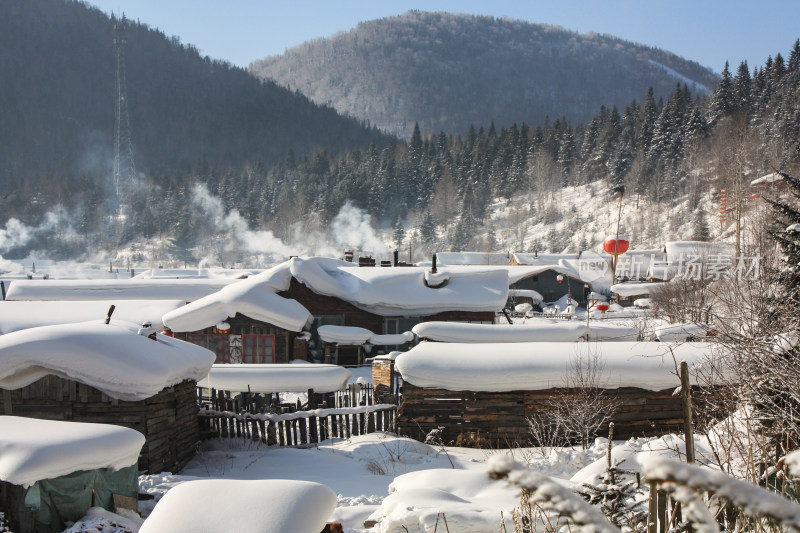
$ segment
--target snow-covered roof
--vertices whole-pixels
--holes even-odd
[[[534,290],[518,289],[509,289],[509,297],[514,297],[518,298],[525,297],[530,298],[533,302],[537,304],[543,302],[543,296],[538,292]]]
[[[664,282],[655,282],[653,283],[620,283],[611,286],[611,291],[623,298],[627,298],[632,296],[645,295],[649,295],[653,292],[663,288],[666,286]]]
[[[46,280],[14,280],[8,289],[6,299],[19,301],[42,300],[68,301],[73,300],[174,300],[193,301],[213,293],[238,280],[218,278],[212,279],[137,279]]]
[[[776,173],[770,173],[758,178],[751,181],[750,184],[751,186],[762,185],[766,185],[781,181],[784,179],[780,174]]]
[[[697,241],[670,241],[665,244],[666,255],[671,266],[680,264],[683,261],[687,261],[697,257],[708,258],[713,255],[722,254],[733,255],[733,247],[728,243]]]
[[[597,353],[603,365],[601,385],[606,388],[633,387],[657,390],[679,385],[672,354],[679,361],[685,360],[690,366],[703,363],[711,352],[711,346],[706,343],[686,343],[678,345],[651,342],[579,343],[551,342],[539,343],[489,344],[454,344],[425,342],[397,357],[395,367],[405,381],[417,386],[450,390],[490,391],[539,390],[562,386],[564,378],[574,359]]]
[[[511,254],[506,252],[501,253],[463,252],[440,252],[436,254],[438,265],[509,265],[511,258]]]
[[[395,345],[413,341],[414,337],[412,332],[408,332],[392,335],[377,335],[365,328],[329,325],[318,327],[318,332],[321,339],[325,342],[356,346],[363,345],[368,343],[372,345]]]
[[[578,253],[556,254],[530,253],[515,253],[511,256],[517,265],[547,265],[558,264],[562,260],[573,260],[578,258]]]
[[[178,485],[168,491],[158,503],[139,531],[143,533],[218,533],[224,531],[235,531],[239,533],[287,532],[301,533],[317,533],[322,530],[336,506],[337,498],[335,493],[324,485],[307,481],[289,480],[223,480],[193,480]]]
[[[116,306],[112,318],[138,324],[147,321],[160,327],[163,314],[186,305],[184,300],[100,300],[86,301],[0,301],[0,335],[33,327],[89,321],[104,318],[112,304]]]
[[[184,307],[165,314],[163,320],[165,325],[177,332],[196,331],[212,326],[240,313],[253,319],[268,323],[292,331],[301,331],[313,318],[307,309],[295,300],[281,297],[275,292],[289,289],[291,275],[288,269],[280,269],[276,267],[258,275],[227,286],[216,293],[200,299]]]
[[[206,377],[198,382],[198,386],[240,392],[246,391],[263,393],[276,392],[307,392],[310,388],[321,394],[344,389],[352,374],[349,370],[337,365],[317,364],[214,364]]]
[[[584,322],[538,318],[529,320],[523,325],[493,324],[480,324],[445,322],[425,322],[415,325],[412,330],[418,337],[434,341],[452,343],[466,342],[475,343],[553,342],[573,342],[586,333],[586,326]]]
[[[157,268],[145,270],[133,276],[134,279],[179,279],[204,278],[243,279],[247,277],[261,272],[261,270],[227,269],[219,268],[174,269],[163,269]]]
[[[47,375],[53,375],[73,380],[93,387],[113,398],[130,401],[139,401],[153,396],[165,388],[187,380],[200,380],[206,376],[215,359],[215,354],[199,346],[161,335],[153,340],[137,333],[138,325],[114,320],[109,325],[100,320],[88,322],[31,328],[0,336],[0,388],[17,389],[28,385]]]
[[[587,324],[582,321],[570,321],[542,318],[529,319],[523,324],[479,324],[444,322],[424,322],[416,325],[412,331],[419,337],[434,341],[456,343],[462,342],[483,343],[572,342],[586,336]],[[596,321],[590,321],[589,326],[589,340],[620,341],[636,341],[639,333],[638,328]]]
[[[424,316],[452,310],[475,311],[494,311],[502,309],[506,301],[510,279],[508,268],[490,267],[443,267],[434,275],[428,269],[419,267],[386,268],[360,267],[348,262],[323,257],[296,257],[260,274],[238,282],[218,292],[165,315],[163,323],[175,331],[194,331],[208,327],[238,313],[295,331],[300,331],[311,317],[310,313],[296,301],[285,299],[273,293],[289,290],[292,277],[315,293],[341,299],[359,308],[381,316]]]
[[[654,333],[654,337],[660,341],[665,342],[671,342],[684,341],[692,337],[705,337],[707,333],[708,329],[699,324],[691,323],[682,323],[678,324],[671,324],[665,325],[655,328]]]
[[[27,487],[40,480],[55,478],[79,471],[107,468],[115,470],[136,464],[141,449],[145,442],[145,436],[136,430],[113,425],[45,420],[12,416],[0,416],[0,480]]]

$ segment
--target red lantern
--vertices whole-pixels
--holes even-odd
[[[556,278],[558,283],[562,283],[564,278],[564,276],[560,274],[556,276],[558,277]]]
[[[218,323],[215,327],[217,333],[222,334],[226,334],[230,333],[231,328],[230,324],[226,322]]]
[[[602,312],[603,313],[605,313],[608,309],[609,311],[610,305],[606,302],[600,302],[596,304],[596,308]]]
[[[610,254],[623,254],[628,250],[630,242],[626,236],[621,235],[617,238],[613,237],[607,237],[604,242],[603,245],[605,251]]]

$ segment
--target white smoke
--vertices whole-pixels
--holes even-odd
[[[286,242],[269,230],[252,230],[236,208],[226,212],[222,199],[211,194],[205,185],[197,184],[192,191],[192,202],[203,214],[208,225],[203,240],[205,249],[200,252],[201,257],[200,266],[212,266],[222,263],[240,263],[243,259],[247,266],[257,267],[287,259],[291,256],[314,255],[340,257],[345,248],[368,252],[373,254],[388,253],[388,247],[370,223],[369,215],[349,203],[345,204],[327,228],[311,213],[306,213],[288,228]]]
[[[376,254],[389,254],[389,248],[372,227],[369,215],[354,206],[348,201],[340,210],[331,223],[331,236],[336,244],[349,247],[353,249],[366,251]]]
[[[5,251],[18,246],[24,246],[32,239],[36,229],[26,225],[16,218],[11,218],[6,223],[5,229],[0,229],[0,252]]]
[[[0,272],[11,272],[20,271],[23,267],[18,263],[4,259],[1,254],[15,248],[26,246],[36,237],[46,233],[56,233],[63,240],[71,240],[77,238],[77,234],[73,229],[70,218],[63,206],[59,205],[45,214],[42,223],[38,226],[30,226],[13,217],[7,221],[4,228],[0,228]]]

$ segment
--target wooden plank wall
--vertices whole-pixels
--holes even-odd
[[[44,419],[114,424],[134,429],[144,434],[147,440],[140,455],[139,469],[153,473],[165,471],[176,472],[189,461],[199,440],[198,406],[196,396],[196,382],[189,380],[172,387],[166,388],[156,395],[143,401],[131,402],[112,399],[97,389],[74,381],[54,376],[47,376],[27,386],[13,391],[3,390],[0,396],[0,414],[12,415]]]
[[[538,410],[546,408],[548,401],[556,394],[580,394],[576,392],[552,389],[537,391],[488,392],[454,391],[420,388],[406,382],[403,386],[403,397],[397,412],[398,433],[423,441],[431,430],[441,428],[444,442],[471,447],[502,447],[531,445],[526,419]],[[683,417],[681,396],[672,396],[674,388],[657,391],[628,387],[608,390],[607,393],[617,399],[619,405],[613,417],[615,439],[625,439],[635,436],[653,435],[682,430]],[[601,428],[599,437],[608,429]]]

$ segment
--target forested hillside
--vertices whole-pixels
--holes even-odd
[[[253,62],[249,70],[262,77],[301,91],[317,103],[330,105],[341,111],[408,139],[416,121],[423,132],[462,133],[471,124],[543,123],[546,117],[565,117],[574,123],[588,121],[601,105],[622,107],[652,86],[656,97],[668,95],[677,81],[688,84],[695,95],[715,86],[717,77],[708,69],[664,51],[597,34],[580,34],[559,28],[504,18],[412,11],[400,16],[363,22],[349,32],[300,44],[280,55]]]
[[[140,22],[113,20],[100,11],[81,2],[66,0],[0,0],[0,185],[0,206],[5,214],[20,212],[15,203],[27,204],[36,194],[40,203],[70,202],[77,189],[102,187],[111,174],[114,141],[115,97],[114,25],[120,24],[123,31],[130,127],[137,171],[174,172],[202,162],[212,168],[235,167],[259,160],[269,167],[291,149],[300,155],[323,149],[334,153],[375,139],[380,145],[386,139],[352,119],[342,118],[333,109],[317,106],[299,94],[255,78],[246,71],[199,54],[197,49]]]

